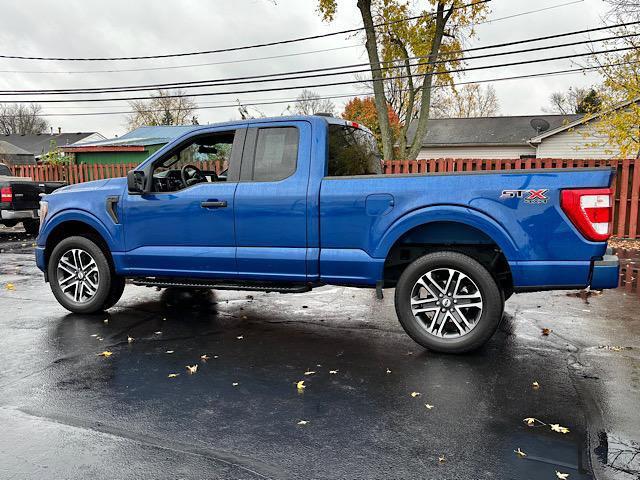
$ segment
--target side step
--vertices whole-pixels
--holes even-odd
[[[303,284],[283,283],[245,282],[230,282],[212,281],[201,279],[177,279],[150,277],[138,277],[130,280],[134,285],[151,287],[168,288],[172,287],[213,289],[222,290],[242,290],[287,293],[303,293],[312,290],[312,285],[307,283]]]

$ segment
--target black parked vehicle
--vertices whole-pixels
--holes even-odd
[[[34,182],[29,178],[13,176],[9,168],[5,164],[0,164],[0,223],[8,227],[12,227],[21,221],[27,233],[34,234],[38,234],[39,224],[39,217],[38,213],[40,198],[40,194],[47,194],[67,184],[64,182]]]

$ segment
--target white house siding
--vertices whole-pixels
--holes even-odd
[[[476,158],[499,159],[516,159],[523,155],[536,155],[535,148],[527,146],[479,146],[469,145],[461,147],[450,147],[446,146],[440,147],[422,147],[418,155],[417,159],[459,158]]]
[[[619,151],[612,147],[606,144],[606,137],[598,134],[592,125],[583,125],[555,134],[543,139],[537,147],[537,152],[536,154],[538,158],[584,158],[605,159],[619,156]]]

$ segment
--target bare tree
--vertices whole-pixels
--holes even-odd
[[[335,116],[335,105],[330,99],[322,99],[320,95],[310,90],[305,89],[297,96],[293,109],[294,114],[307,115],[313,115],[319,113],[328,113]]]
[[[566,115],[579,113],[592,113],[598,110],[600,103],[597,91],[593,88],[570,87],[566,92],[553,92],[549,98],[550,105],[542,110],[548,113],[557,113]]]
[[[183,91],[184,90],[158,90],[157,94],[151,96],[149,100],[131,101],[129,104],[134,113],[130,114],[127,118],[127,125],[130,129],[134,129],[144,125],[154,126],[159,125],[182,125],[196,123],[197,119],[195,112],[197,105],[194,100]]]
[[[33,104],[4,105],[0,104],[0,134],[21,134],[21,135],[45,133],[49,127],[48,122],[40,116],[42,109],[39,104],[31,103]]]
[[[484,88],[478,84],[468,84],[457,90],[446,88],[442,88],[434,90],[434,96],[432,100],[432,115],[437,118],[458,118],[481,117],[496,116],[499,112],[499,104],[494,87],[489,85]]]

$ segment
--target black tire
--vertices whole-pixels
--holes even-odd
[[[35,219],[27,219],[22,222],[23,226],[23,227],[28,234],[38,234],[39,232],[39,228],[40,224],[39,220]]]
[[[479,262],[468,256],[457,252],[443,251],[426,255],[416,260],[405,269],[398,281],[395,292],[395,307],[400,323],[409,336],[419,344],[426,348],[437,352],[448,353],[463,353],[475,350],[482,346],[489,340],[496,330],[501,320],[504,303],[504,298],[494,278]],[[412,291],[418,280],[429,271],[444,268],[451,268],[463,273],[474,282],[482,297],[482,310],[473,328],[463,335],[455,338],[443,338],[430,333],[424,325],[413,313],[411,307]]]
[[[116,303],[121,296],[124,285],[124,279],[116,277],[104,253],[98,244],[88,237],[73,236],[64,239],[53,248],[48,264],[48,276],[52,292],[60,304],[71,312],[87,314],[100,312]],[[68,297],[62,290],[58,281],[58,264],[62,256],[73,249],[77,249],[85,251],[92,257],[96,264],[99,277],[96,293],[89,299],[78,302]]]

